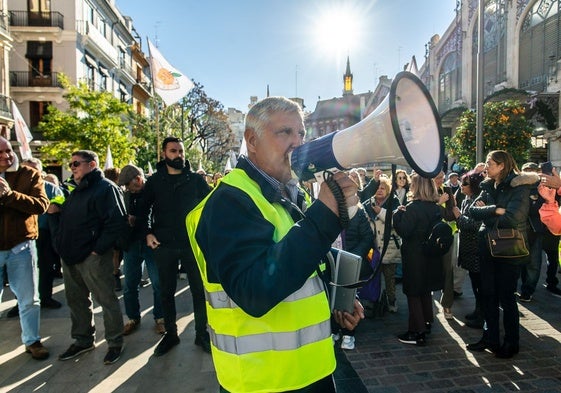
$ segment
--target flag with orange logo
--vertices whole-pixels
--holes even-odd
[[[150,56],[150,61],[152,77],[155,92],[162,98],[166,105],[171,105],[182,99],[191,89],[194,85],[192,81],[189,78],[172,66],[169,63],[162,55],[156,47],[148,39],[148,44]]]

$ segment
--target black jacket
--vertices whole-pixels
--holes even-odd
[[[164,161],[160,161],[157,165],[157,171],[147,179],[144,190],[144,198],[140,213],[140,219],[144,221],[148,233],[154,234],[163,247],[181,249],[190,248],[185,221],[187,214],[210,192],[210,188],[201,175],[191,172],[188,160],[181,174],[177,175],[169,175]],[[149,218],[150,208],[152,216],[151,221]]]
[[[349,252],[362,257],[361,279],[365,279],[372,273],[372,269],[368,261],[367,256],[370,250],[375,247],[375,236],[367,217],[364,208],[360,207],[354,217],[350,220],[349,225],[344,232],[344,249]]]
[[[121,190],[112,182],[104,178],[102,171],[97,168],[82,178],[80,183],[66,199],[61,211],[55,242],[57,251],[66,264],[71,265],[82,263],[93,250],[100,255],[105,253],[115,246],[118,238],[127,229],[126,213]]]
[[[393,223],[396,232],[402,239],[401,251],[403,276],[402,280],[403,292],[408,296],[417,296],[429,294],[434,290],[443,289],[444,279],[442,257],[428,257],[421,252],[422,244],[428,237],[432,227],[438,219],[442,217],[444,209],[440,206],[433,202],[414,200],[406,205],[406,211],[398,210],[394,212]]]
[[[474,219],[483,222],[479,231],[479,239],[485,239],[489,228],[493,228],[496,223],[498,228],[514,228],[520,230],[528,242],[527,236],[530,201],[529,197],[531,188],[534,187],[539,180],[539,176],[535,173],[523,173],[517,174],[512,172],[499,184],[495,188],[493,179],[487,179],[480,183],[480,187],[482,191],[474,203],[469,210],[470,213]],[[515,264],[522,264],[529,261],[529,257],[519,258],[505,259],[504,262]],[[506,210],[504,215],[496,215],[495,211],[499,206]],[[476,202],[480,200],[484,202],[485,206],[476,206]]]

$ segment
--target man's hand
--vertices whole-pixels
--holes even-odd
[[[362,318],[364,320],[364,309],[362,305],[358,299],[355,299],[354,304],[354,308],[353,315],[345,311],[334,310],[333,314],[337,323],[342,327],[349,330],[354,330]]]
[[[160,246],[160,242],[157,239],[153,234],[149,234],[146,236],[147,246],[153,249],[155,249],[159,247]]]
[[[0,177],[0,197],[3,197],[9,195],[12,191],[9,184],[8,184],[7,180],[2,177]]]
[[[136,216],[132,215],[128,215],[128,223],[130,227],[134,227],[136,223]]]
[[[355,206],[359,202],[357,194],[358,187],[354,181],[344,172],[338,172],[333,175],[333,180],[338,184],[342,191],[345,198],[347,207]],[[323,203],[339,217],[338,205],[334,196],[325,181],[321,185],[318,199]]]
[[[561,179],[555,168],[554,167],[552,171],[553,175],[548,175],[541,173],[540,176],[541,180],[540,184],[552,188],[556,190],[560,188],[561,186]]]
[[[546,203],[550,204],[554,203],[556,194],[557,193],[556,188],[551,188],[542,183],[542,184],[538,185],[538,192],[546,202]]]

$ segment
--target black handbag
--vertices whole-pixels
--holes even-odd
[[[511,228],[498,228],[496,223],[494,227],[488,231],[487,236],[489,250],[492,256],[496,258],[521,258],[529,255],[529,251],[523,234],[517,229]]]

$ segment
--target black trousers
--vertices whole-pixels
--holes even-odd
[[[39,279],[38,284],[38,290],[41,301],[47,300],[52,298],[52,292],[55,269],[55,265],[60,264],[60,257],[53,248],[51,233],[48,228],[39,228],[39,235],[36,241],[38,260]]]
[[[177,276],[179,261],[185,266],[186,271],[192,295],[195,323],[195,330],[197,335],[207,335],[206,324],[207,326],[207,317],[203,284],[196,262],[191,249],[178,249],[161,246],[154,250],[154,257],[158,271],[160,283],[160,292],[163,316],[165,321],[166,331],[172,334],[177,333],[176,317],[175,294],[177,287]]]
[[[500,316],[500,307],[503,311],[504,342],[514,345],[519,345],[519,315],[515,292],[517,288],[517,284],[521,271],[521,266],[510,263],[503,259],[491,257],[486,247],[480,244],[481,258],[481,299],[484,316],[487,326],[487,339],[490,345],[498,346],[501,344],[500,337],[500,328],[499,324]]]

